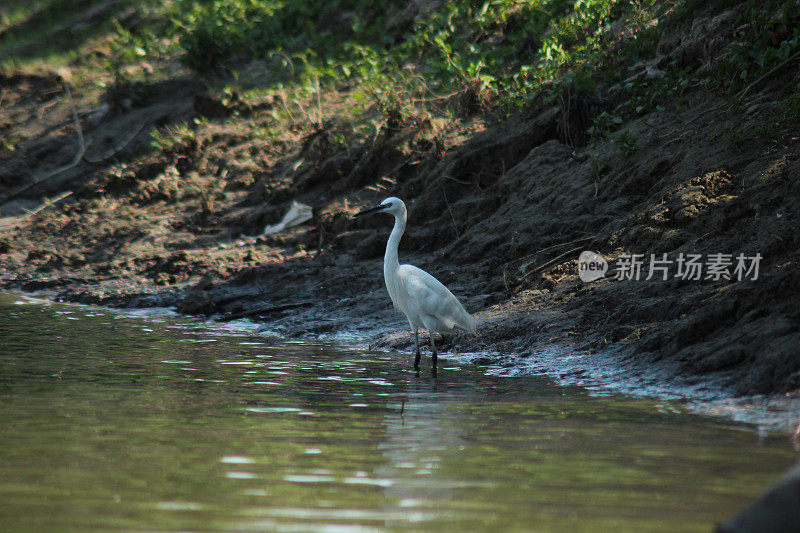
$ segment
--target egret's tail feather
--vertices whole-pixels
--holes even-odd
[[[477,329],[478,321],[475,317],[468,312],[464,311],[460,317],[458,321],[455,322],[455,326],[470,333],[474,333]]]
[[[469,333],[474,333],[477,329],[478,321],[473,315],[468,313],[468,318],[469,318],[467,331],[471,332]]]

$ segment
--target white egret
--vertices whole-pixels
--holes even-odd
[[[434,332],[452,332],[457,329],[473,332],[476,328],[476,319],[468,313],[457,299],[444,285],[431,275],[416,266],[406,264],[400,265],[398,257],[398,246],[407,224],[407,210],[403,201],[395,197],[391,197],[382,201],[379,205],[359,212],[355,217],[374,212],[384,212],[394,216],[394,226],[388,240],[384,258],[384,275],[386,287],[395,307],[405,315],[414,331],[416,352],[414,364],[414,369],[419,370],[420,355],[419,340],[419,329],[424,328],[429,332],[432,355],[432,374],[436,376],[437,366],[437,354],[434,342]]]

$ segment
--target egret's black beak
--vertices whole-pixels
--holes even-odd
[[[354,215],[354,218],[367,214],[380,211],[389,207],[389,205],[387,205],[379,204],[379,205],[369,208],[359,212]]]

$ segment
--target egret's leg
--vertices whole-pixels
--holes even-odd
[[[432,374],[435,378],[437,374],[437,354],[434,342],[434,333],[429,330],[430,339],[430,343],[432,354]]]
[[[419,370],[419,365],[421,357],[419,345],[418,331],[419,330],[415,328],[414,332],[415,334],[415,343],[416,351],[414,364],[414,368],[415,370]]]

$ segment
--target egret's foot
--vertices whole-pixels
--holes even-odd
[[[437,353],[434,351],[432,355],[432,370],[431,368],[432,377],[437,377],[437,370],[438,364],[437,357]]]
[[[418,371],[419,371],[419,364],[421,359],[421,355],[419,350],[418,349],[415,356],[414,365],[414,369]]]

